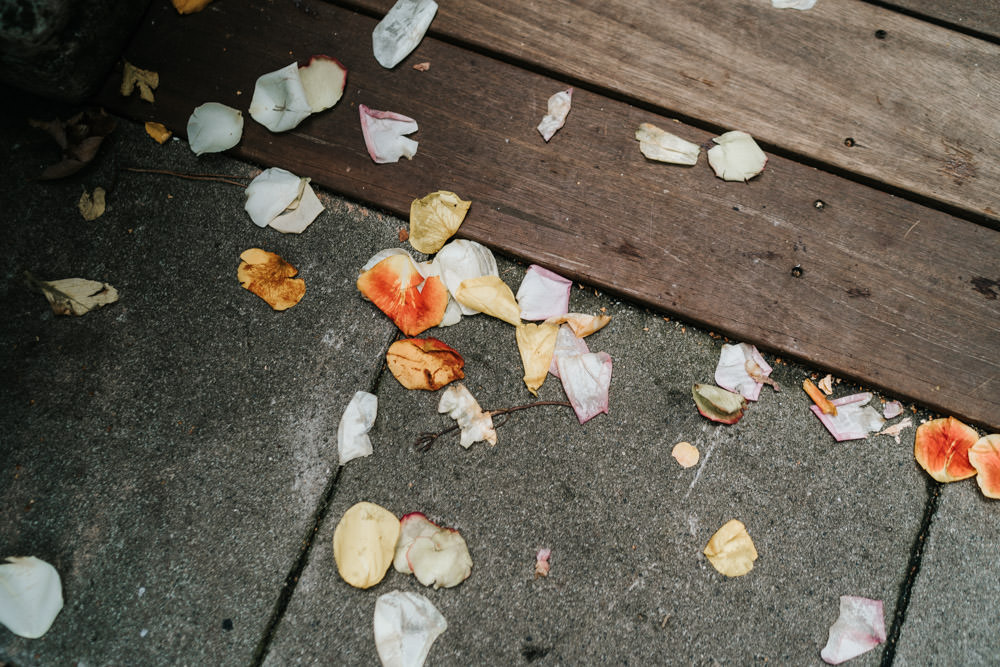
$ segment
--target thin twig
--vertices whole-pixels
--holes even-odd
[[[242,188],[246,188],[245,184],[231,179],[242,177],[225,175],[209,174],[187,174],[168,170],[128,167],[125,169],[133,172],[166,175],[190,180],[211,181],[230,184]]]
[[[457,430],[461,427],[456,424],[437,432],[424,432],[411,444],[414,450],[420,452],[425,452],[429,450],[437,438]],[[556,406],[571,407],[570,403],[566,401],[540,401],[507,408],[485,412],[492,417],[505,416],[517,411],[540,406]],[[494,425],[494,428],[498,428],[508,421],[505,418],[503,421]]]

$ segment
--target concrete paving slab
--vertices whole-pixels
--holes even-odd
[[[973,479],[942,485],[937,508],[927,536],[919,572],[915,581],[895,656],[897,665],[996,665],[1000,659],[1000,635],[997,628],[997,602],[1000,598],[1000,502],[984,497]]]
[[[697,414],[689,393],[692,382],[711,382],[722,341],[703,332],[588,290],[574,289],[570,309],[593,313],[603,308],[614,318],[607,328],[588,339],[591,350],[610,352],[614,364],[609,413],[580,426],[569,408],[547,407],[518,412],[498,430],[499,444],[462,450],[454,435],[440,438],[429,453],[415,453],[410,446],[416,435],[448,426],[451,420],[436,413],[437,394],[405,390],[387,373],[379,384],[379,417],[372,431],[375,455],[345,465],[308,561],[264,664],[375,664],[372,615],[377,596],[396,589],[424,593],[446,617],[450,628],[434,643],[428,665],[497,664],[816,664],[844,594],[883,599],[889,627],[927,497],[923,474],[913,463],[912,440],[898,444],[886,437],[836,444],[808,410],[808,400],[798,387],[808,370],[778,363],[774,376],[787,390],[777,394],[767,388],[742,421],[732,427],[710,423]],[[330,548],[333,531],[343,512],[360,500],[376,502],[398,515],[417,510],[463,532],[474,562],[472,577],[454,589],[433,591],[392,570],[381,584],[364,591],[351,588],[339,578]],[[466,383],[485,409],[494,409],[532,401],[524,385],[512,327],[482,315],[433,333],[465,355]],[[745,577],[728,579],[716,572],[701,553],[712,534],[732,517],[744,521],[761,557]],[[702,450],[699,466],[683,470],[670,455],[674,444],[685,439]],[[535,552],[542,547],[553,549],[549,577],[533,579]],[[525,267],[501,260],[502,277],[516,291]],[[539,399],[560,400],[564,393],[551,376],[539,391]],[[878,665],[884,649],[879,647],[852,664]]]
[[[62,182],[30,180],[59,156],[54,143],[9,112],[0,126],[5,178],[0,190],[3,229],[0,412],[0,555],[35,555],[53,564],[62,576],[65,607],[43,639],[23,640],[0,626],[0,662],[19,665],[121,665],[250,664],[336,466],[336,424],[354,389],[372,383],[378,359],[395,329],[382,318],[355,305],[355,268],[376,250],[398,237],[393,221],[321,193],[328,210],[299,238],[256,227],[243,212],[243,188],[125,171],[127,165],[249,177],[259,169],[218,155],[196,159],[183,141],[157,146],[139,126],[122,121],[92,168]],[[308,288],[301,304],[281,314],[239,286],[236,275],[240,252],[255,245],[277,252],[299,268]],[[44,298],[23,285],[24,269],[43,279],[79,277],[108,281],[120,291],[120,302],[77,318],[54,316]],[[75,208],[82,191],[100,185],[109,190],[107,214],[91,223],[83,220]]]

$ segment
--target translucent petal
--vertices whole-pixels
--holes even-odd
[[[187,123],[187,132],[190,149],[197,155],[225,151],[237,145],[241,139],[243,127],[243,117],[240,111],[218,103],[210,102],[201,105],[194,110]]]
[[[560,377],[565,392],[581,424],[599,414],[609,412],[608,394],[612,371],[612,361],[610,356],[604,352],[573,355],[563,355],[556,358]]]
[[[372,427],[376,418],[378,401],[377,396],[363,391],[357,391],[344,411],[338,426],[337,438],[339,459],[340,466],[355,458],[372,455],[373,449],[368,433]]]
[[[424,662],[435,639],[447,629],[447,623],[444,617],[426,597],[417,593],[395,591],[380,596],[376,602],[373,621],[376,649],[383,667],[420,667]]]
[[[532,264],[528,268],[517,292],[516,298],[520,308],[520,318],[527,320],[545,320],[567,314],[568,310],[572,281],[542,267]]]
[[[291,63],[287,67],[260,76],[257,80],[249,111],[252,118],[273,132],[283,132],[294,128],[312,113],[306,94],[301,81],[297,63]]]

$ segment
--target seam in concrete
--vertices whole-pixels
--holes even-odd
[[[887,636],[886,647],[882,656],[881,667],[891,667],[894,662],[896,647],[906,616],[913,587],[919,574],[923,553],[932,523],[937,510],[942,484],[927,478],[927,491],[928,495],[920,528],[912,547],[905,580],[901,586],[891,626]]]
[[[284,616],[298,583],[300,577],[309,561],[309,557],[317,535],[326,517],[337,488],[337,483],[344,467],[339,465],[336,472],[329,480],[303,538],[299,553],[286,578],[267,625],[253,656],[251,664],[255,667],[263,665],[274,639],[274,635]],[[367,389],[369,393],[376,394],[386,368],[385,359],[388,348],[397,337],[394,333],[386,342],[378,359],[378,366]]]

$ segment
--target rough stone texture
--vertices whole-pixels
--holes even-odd
[[[920,571],[916,579],[903,628],[897,645],[896,665],[996,665],[1000,657],[1000,633],[998,629],[997,601],[1000,597],[1000,501],[989,499],[982,495],[974,479],[942,485],[938,506],[928,534]]]
[[[66,0],[0,0],[0,80],[10,85],[51,99],[69,102],[78,102],[95,92],[119,57],[121,50],[149,4],[149,0],[91,0],[85,3]]]
[[[397,236],[392,222],[323,194],[328,210],[299,238],[256,227],[243,210],[243,188],[125,171],[127,165],[248,177],[258,169],[220,156],[194,157],[184,141],[158,146],[137,125],[121,122],[94,165],[70,180],[46,183],[28,180],[59,156],[55,144],[20,118],[4,117],[0,137],[7,176],[0,190],[3,232],[0,382],[0,555],[35,555],[53,564],[62,576],[66,606],[45,638],[29,642],[0,627],[0,662],[24,665],[82,664],[249,664],[336,467],[336,428],[340,413],[356,388],[370,385],[394,327],[371,313],[342,306],[356,301],[355,267]],[[298,267],[308,286],[304,300],[280,314],[239,286],[236,275],[240,252],[256,245],[277,252]],[[108,281],[120,291],[120,302],[78,318],[54,316],[43,296],[28,289],[21,278],[25,269],[42,279],[81,277]],[[82,191],[99,185],[109,189],[107,214],[86,223],[75,208]]]
[[[379,387],[380,412],[372,433],[376,454],[344,467],[325,522],[267,660],[267,665],[310,664],[319,656],[339,664],[370,664],[376,659],[371,624],[376,596],[397,589],[425,592],[445,616],[450,626],[431,651],[430,664],[605,664],[817,664],[843,593],[882,599],[890,622],[926,497],[923,476],[913,463],[911,447],[884,437],[836,445],[807,408],[808,400],[797,388],[806,370],[779,364],[775,378],[787,389],[777,395],[768,388],[739,424],[723,427],[699,417],[689,394],[692,382],[712,380],[721,340],[587,290],[573,289],[571,309],[589,313],[605,307],[613,323],[589,339],[591,350],[610,352],[614,365],[610,412],[581,426],[568,408],[548,407],[519,412],[498,430],[500,444],[461,450],[455,435],[441,437],[427,454],[414,453],[409,445],[419,433],[447,427],[451,420],[435,413],[438,394],[406,391],[386,372]],[[346,509],[362,499],[379,503],[398,515],[417,510],[463,532],[474,561],[473,576],[455,589],[434,591],[392,570],[380,585],[365,591],[352,589],[338,577],[330,542],[335,525]],[[511,326],[481,315],[434,334],[465,355],[468,387],[487,410],[533,400],[520,381],[522,371]],[[731,580],[717,573],[701,553],[714,531],[732,517],[744,521],[760,555],[753,572]],[[699,466],[684,470],[671,457],[672,446],[683,439],[694,443],[703,454]],[[541,547],[552,548],[550,577],[533,580],[535,553]],[[515,291],[525,267],[502,261],[502,276]],[[538,398],[562,400],[560,382],[549,377]],[[881,646],[853,664],[878,665]]]

